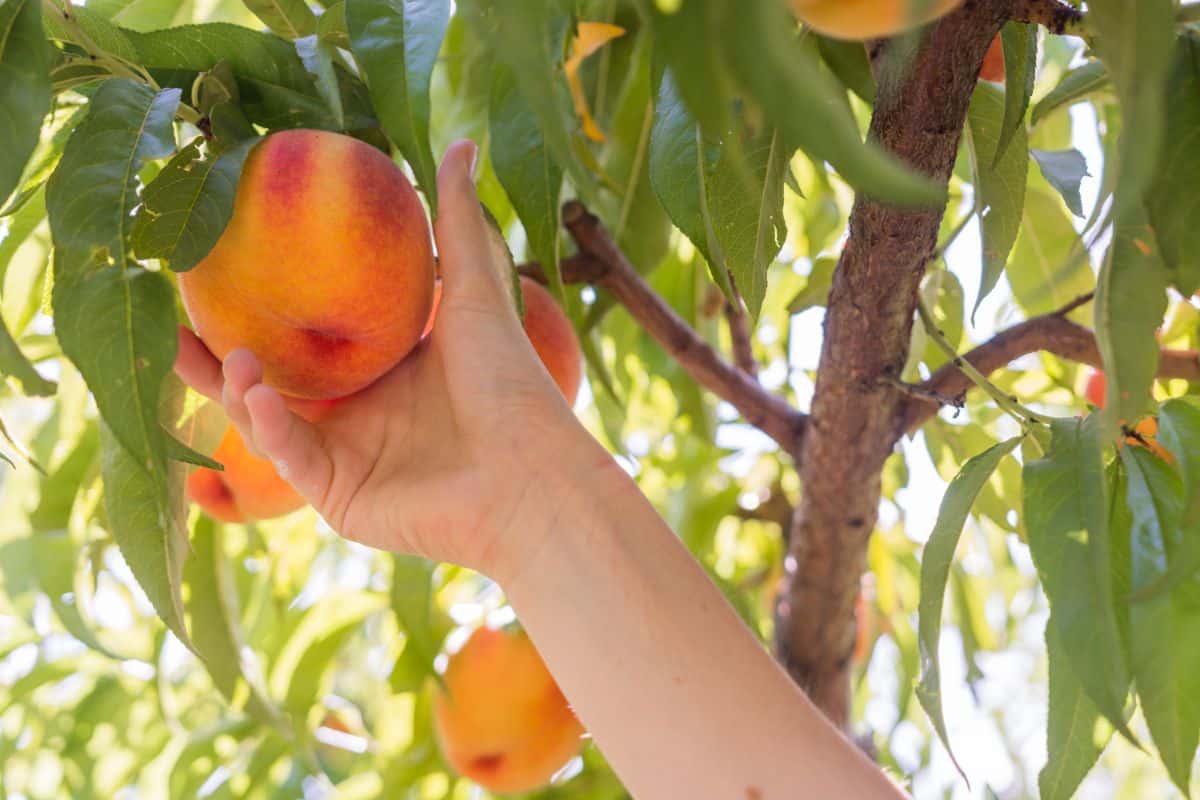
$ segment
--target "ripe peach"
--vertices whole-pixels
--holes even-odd
[[[964,0],[940,0],[923,4],[929,7],[918,15],[913,0],[790,0],[792,9],[798,19],[819,33],[839,39],[860,40],[889,37],[939,18],[960,6]]]
[[[578,338],[569,320],[546,289],[534,280],[521,276],[521,285],[525,306],[524,328],[536,352],[570,405],[575,403],[582,380],[583,358]]]
[[[237,191],[232,218],[210,255],[178,279],[184,304],[198,335],[220,360],[238,346],[248,347],[262,360],[266,382],[286,395],[315,399],[341,397],[366,387],[406,356],[418,340],[432,303],[434,268],[428,224],[418,196],[399,168],[382,152],[349,136],[313,130],[290,130],[268,136],[248,157]]]
[[[546,289],[533,279],[523,276],[520,280],[525,306],[524,329],[540,359],[571,406],[575,403],[582,380],[583,366],[582,351],[576,334],[569,320]],[[435,285],[433,308],[421,337],[429,335],[433,329],[442,294],[441,281]]]
[[[997,35],[991,44],[985,56],[980,74],[981,80],[997,83],[1004,83],[1006,76],[1006,64],[1001,36]]]
[[[189,498],[215,519],[225,522],[241,522],[266,519],[292,512],[304,506],[306,501],[278,473],[270,461],[256,456],[250,452],[236,429],[230,424],[212,457],[224,466],[224,472],[198,467],[187,478],[186,491]]]
[[[451,657],[443,678],[445,689],[438,688],[434,708],[435,730],[444,756],[455,770],[494,793],[518,793],[541,787],[580,749],[584,731],[526,633],[482,628],[475,631],[461,650]]]
[[[1086,382],[1084,394],[1087,401],[1092,405],[1098,408],[1103,408],[1105,404],[1106,392],[1106,377],[1104,372],[1099,370],[1092,370],[1089,374]]]

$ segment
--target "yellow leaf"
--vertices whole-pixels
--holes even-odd
[[[597,126],[590,112],[579,74],[579,70],[584,60],[596,52],[607,43],[625,34],[625,29],[612,24],[595,22],[579,22],[575,37],[571,43],[569,56],[564,63],[564,69],[576,112],[580,119],[585,135],[594,142],[603,142],[605,138]]]

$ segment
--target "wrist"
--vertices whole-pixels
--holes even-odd
[[[553,447],[541,447],[519,471],[522,477],[516,490],[517,500],[507,521],[494,533],[483,571],[507,589],[532,571],[547,549],[564,537],[578,536],[585,529],[595,526],[606,508],[616,508],[626,501],[621,496],[640,491],[610,454],[572,417],[569,429],[563,435],[549,436],[542,441],[553,442]]]

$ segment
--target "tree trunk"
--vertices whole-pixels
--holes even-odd
[[[849,723],[851,657],[855,638],[854,608],[869,538],[877,519],[883,463],[895,445],[905,398],[894,386],[906,362],[920,281],[935,250],[944,210],[901,210],[859,196],[852,211],[848,241],[835,273],[824,324],[824,339],[812,411],[800,457],[802,496],[792,528],[783,589],[777,609],[776,653],[791,675],[834,722],[845,729]],[[896,42],[880,45],[872,55],[881,68],[870,139],[942,185],[949,181],[970,100],[985,52],[1011,9],[1011,0],[966,0],[964,7],[928,30],[905,67],[890,67],[887,48],[903,46]]]

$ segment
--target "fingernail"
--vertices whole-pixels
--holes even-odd
[[[274,460],[273,464],[280,477],[286,479],[290,470],[288,464],[282,460]]]

